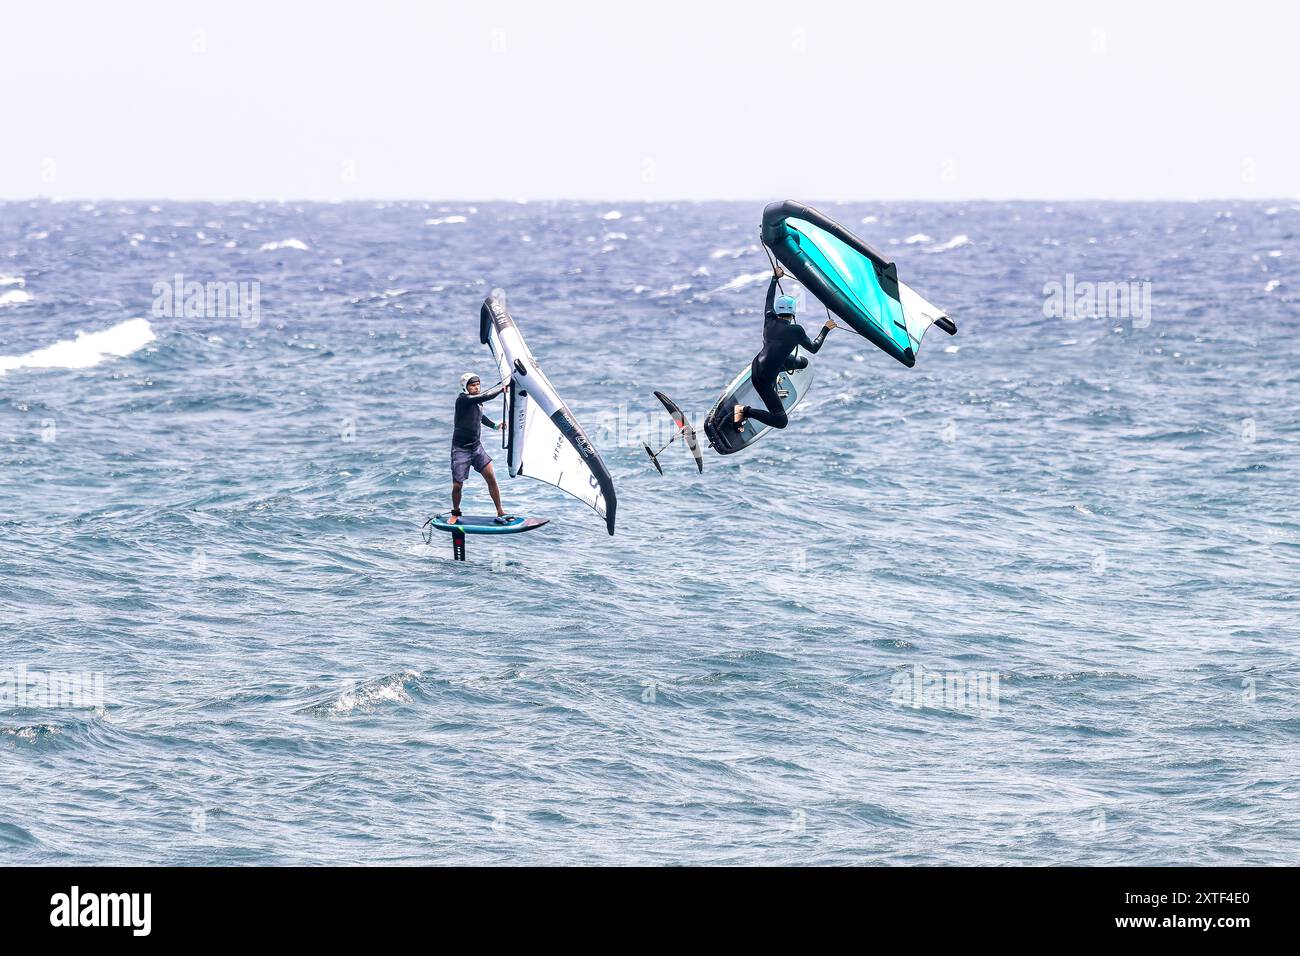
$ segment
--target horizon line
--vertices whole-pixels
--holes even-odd
[[[377,204],[502,204],[525,205],[532,203],[617,204],[702,204],[706,203],[765,204],[779,200],[752,197],[730,198],[695,198],[679,197],[655,199],[627,198],[532,197],[528,198],[385,198],[377,197],[324,198],[238,197],[216,198],[125,196],[59,196],[37,195],[24,197],[0,197],[0,203],[22,203],[45,202],[53,204],[119,202],[148,203],[257,203],[342,205],[352,203]],[[1188,204],[1222,202],[1300,203],[1300,196],[1267,196],[1255,197],[1210,195],[1201,197],[1152,197],[1130,198],[1108,197],[988,197],[822,198],[811,201],[837,204],[862,203],[914,203],[937,204],[968,203],[1178,203]]]

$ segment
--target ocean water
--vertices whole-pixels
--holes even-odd
[[[676,445],[656,475],[640,445],[669,435],[653,389],[665,390],[698,418],[757,348],[768,261],[756,243],[760,204],[246,204],[0,203],[0,823],[0,862],[12,864],[584,863],[622,864],[1300,864],[1300,504],[1299,207],[1293,202],[1166,204],[816,204],[894,256],[905,281],[954,315],[957,337],[932,329],[912,370],[845,330],[814,359],[817,380],[787,429],[728,459],[708,452],[702,476]],[[513,539],[469,539],[469,561],[454,563],[445,537],[424,545],[420,524],[447,506],[450,410],[462,371],[496,379],[477,332],[479,302],[500,285],[534,353],[602,451],[619,492],[616,535],[582,504],[528,478],[502,479],[507,508],[552,522]],[[159,315],[154,302],[178,273],[188,281],[258,282],[257,315]],[[1129,307],[1051,316],[1050,283],[1135,282]],[[40,691],[81,679],[80,695]],[[465,507],[488,502],[473,478]]]

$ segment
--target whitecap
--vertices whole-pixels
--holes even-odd
[[[0,294],[0,306],[23,304],[31,301],[33,297],[30,293],[23,289],[13,289]]]
[[[617,210],[611,210],[601,215],[601,220],[617,220],[622,218],[622,213]]]
[[[22,368],[52,368],[73,369],[93,367],[108,358],[127,356],[155,340],[156,336],[147,319],[137,318],[125,321],[99,332],[89,333],[78,332],[74,340],[62,340],[44,348],[18,356],[0,356],[0,373]]]
[[[758,247],[755,243],[735,249],[719,248],[710,253],[710,258],[715,259],[728,258],[735,259],[754,252],[758,252]]]
[[[308,251],[308,246],[303,242],[295,238],[291,238],[283,241],[274,241],[265,243],[260,246],[258,251],[277,251],[283,249],[293,249],[301,251]]]
[[[468,221],[467,217],[462,215],[450,215],[445,217],[433,218],[425,220],[425,225],[436,225],[464,223]]]
[[[663,290],[659,290],[651,293],[651,298],[661,298],[680,293],[689,290],[692,286],[688,283],[678,283],[673,285],[669,289]]]
[[[765,272],[743,274],[734,278],[718,288],[714,291],[718,292],[731,291],[743,288],[754,283],[768,278],[771,273]]]
[[[970,238],[965,234],[960,234],[953,237],[948,241],[929,248],[923,251],[929,253],[936,253],[958,248],[972,244]]]
[[[305,710],[310,713],[323,717],[344,717],[356,712],[368,714],[383,705],[408,703],[412,700],[406,684],[418,680],[419,674],[410,669],[362,683],[347,686],[326,702]]]

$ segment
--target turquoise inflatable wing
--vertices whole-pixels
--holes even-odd
[[[898,280],[895,264],[840,224],[812,208],[792,200],[771,203],[764,209],[761,232],[763,241],[787,271],[812,294],[854,330],[908,367],[914,366],[922,338],[932,324],[951,335],[958,330],[950,317]]]

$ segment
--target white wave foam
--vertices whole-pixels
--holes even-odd
[[[0,374],[16,369],[29,368],[47,368],[76,369],[93,367],[108,358],[127,356],[155,340],[156,336],[147,319],[137,318],[122,322],[102,331],[87,334],[79,332],[74,340],[62,340],[44,348],[19,356],[0,356]]]
[[[23,304],[32,300],[33,296],[24,289],[13,289],[0,294],[0,306]]]
[[[669,289],[655,291],[651,293],[650,298],[661,298],[681,293],[692,288],[691,284],[687,283],[677,283],[672,285]]]
[[[960,234],[947,241],[926,249],[925,252],[930,253],[937,253],[970,245],[971,241],[966,234]]]
[[[330,701],[313,709],[321,714],[329,716],[345,716],[354,712],[371,713],[381,705],[410,703],[411,699],[407,684],[418,679],[419,673],[410,669],[347,687]]]
[[[0,275],[0,287],[12,285],[25,286],[25,278],[20,276]]]
[[[758,251],[758,247],[755,243],[735,249],[720,248],[713,251],[710,255],[711,259],[729,258],[734,259]]]
[[[904,239],[905,244],[911,244],[928,243],[933,241],[929,235],[922,233],[916,233]]]
[[[611,210],[601,215],[601,220],[616,220],[621,219],[623,214],[617,210]]]
[[[467,217],[462,215],[450,215],[445,217],[433,218],[425,220],[425,225],[435,225],[464,223],[468,221]]]
[[[754,283],[767,279],[772,274],[769,272],[758,272],[760,273],[743,274],[734,278],[713,291],[717,292],[731,291],[743,288]]]
[[[308,251],[309,247],[302,241],[295,238],[291,238],[283,241],[274,241],[265,243],[260,246],[258,251],[277,251],[281,249],[293,249],[301,251]]]

